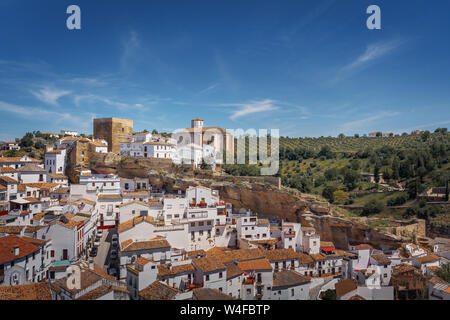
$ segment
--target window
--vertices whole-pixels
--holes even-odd
[[[205,277],[205,281],[209,281],[209,275],[206,275]]]
[[[291,289],[291,296],[294,296],[295,292],[294,289]]]
[[[223,273],[221,271],[219,274],[219,278],[222,278],[223,277]]]
[[[195,222],[192,222],[191,225],[191,227],[195,227]]]
[[[388,275],[386,274],[384,274],[384,278],[387,278]]]

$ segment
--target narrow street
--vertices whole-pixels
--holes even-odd
[[[100,240],[100,244],[98,247],[98,252],[96,257],[94,257],[94,263],[103,268],[103,270],[107,271],[109,264],[109,253],[111,245],[111,236],[109,232],[109,230],[105,229],[104,231],[103,229],[103,234]]]

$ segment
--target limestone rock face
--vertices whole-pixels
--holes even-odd
[[[314,203],[310,206],[310,210],[315,213],[320,214],[328,214],[330,212],[330,208],[327,205],[323,204]]]
[[[110,158],[96,158],[95,166],[91,165],[92,170],[98,172],[105,172],[116,171],[122,178],[143,177],[148,178],[151,185],[164,188],[169,192],[184,190],[190,186],[205,186],[219,191],[221,199],[232,204],[235,209],[248,209],[258,213],[261,217],[281,219],[292,222],[299,222],[306,226],[313,226],[324,241],[333,241],[336,247],[340,249],[348,249],[349,243],[368,243],[374,246],[396,248],[400,246],[402,240],[402,236],[383,233],[369,227],[365,224],[358,220],[351,220],[338,217],[339,213],[334,210],[332,206],[319,200],[313,195],[303,194],[295,190],[279,186],[271,181],[259,180],[254,177],[249,178],[245,177],[218,176],[210,172],[197,172],[173,165],[170,161],[158,161],[168,159],[137,159],[117,156]]]

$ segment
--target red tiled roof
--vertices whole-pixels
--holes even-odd
[[[2,264],[24,257],[33,253],[40,250],[40,247],[28,241],[24,240],[19,237],[15,235],[9,235],[0,239],[0,264]],[[14,256],[14,250],[15,246],[19,248],[19,254]]]

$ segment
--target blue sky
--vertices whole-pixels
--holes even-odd
[[[0,140],[8,140],[34,130],[58,132],[62,129],[75,129],[87,133],[92,133],[92,119],[96,117],[121,117],[134,119],[135,131],[150,130],[168,131],[189,126],[191,118],[202,117],[207,125],[228,128],[279,128],[281,136],[335,136],[341,132],[350,135],[378,130],[400,133],[420,129],[433,129],[450,125],[450,82],[449,1],[386,1],[382,0],[228,1],[209,0],[159,1],[41,0],[37,1],[1,0],[0,7]],[[372,4],[381,6],[382,30],[367,30],[365,9]],[[66,8],[72,4],[80,5],[82,30],[71,31],[66,28]]]

